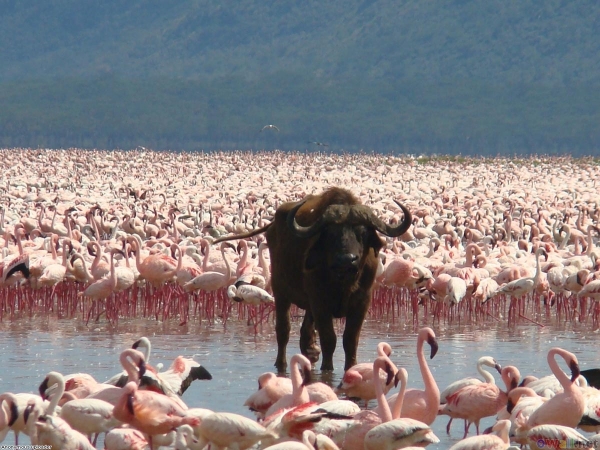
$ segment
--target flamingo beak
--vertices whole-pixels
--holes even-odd
[[[569,365],[572,374],[571,378],[571,382],[573,382],[579,377],[580,373],[580,369],[578,363],[574,360],[572,360]]]
[[[395,376],[394,379],[394,387],[397,387],[400,381],[400,371],[398,371]]]
[[[500,364],[496,363],[494,366],[494,367],[498,372],[499,373],[501,374],[502,368]]]
[[[46,393],[46,392],[48,389],[48,377],[46,377],[40,385],[39,384],[38,391],[43,400],[46,400],[48,397]]]
[[[437,341],[434,337],[430,337],[427,341],[431,348],[430,357],[432,360],[437,353],[439,348]]]
[[[196,367],[192,368],[190,373],[192,374],[195,380],[212,380],[212,376],[208,370],[202,366],[198,366],[200,367]]]
[[[395,376],[392,366],[387,362],[386,361],[386,366],[385,368],[387,375],[385,386],[389,385],[394,378]]]
[[[311,383],[311,371],[309,368],[305,368],[303,372],[303,381],[302,385],[305,386]]]
[[[140,379],[146,372],[146,364],[144,360],[141,360],[138,365],[138,375]]]
[[[509,397],[507,404],[507,412],[510,413],[512,412],[515,406],[515,403]]]

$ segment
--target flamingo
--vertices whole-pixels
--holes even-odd
[[[528,444],[532,450],[540,450],[553,447],[547,447],[545,443],[560,442],[569,443],[571,448],[578,448],[590,450],[594,448],[593,443],[584,436],[571,427],[554,424],[545,424],[536,426],[530,429],[527,435]]]
[[[552,372],[559,381],[563,388],[563,392],[557,394],[542,405],[533,412],[527,421],[527,428],[531,429],[539,425],[544,425],[548,424],[565,426],[574,428],[578,425],[585,411],[585,401],[580,388],[573,382],[578,378],[580,371],[577,359],[575,355],[561,348],[555,347],[550,349],[547,355],[547,361]],[[570,379],[567,376],[559,367],[555,358],[556,355],[562,357],[571,370],[572,375]]]
[[[15,394],[8,392],[0,394],[0,442],[2,442],[11,429],[15,435],[15,445],[19,446],[19,434],[22,432],[29,434],[27,430],[27,422],[22,413],[29,401],[32,401],[40,410],[42,400],[40,397],[30,394]],[[5,401],[8,407],[6,412],[4,406]]]
[[[258,390],[249,396],[245,402],[244,405],[254,412],[258,419],[263,419],[267,410],[278,400],[285,395],[291,394],[293,389],[291,379],[282,377],[278,377],[275,373],[271,372],[262,373],[258,378]]]
[[[343,393],[350,398],[354,397],[365,401],[365,408],[367,408],[369,400],[376,398],[376,384],[373,377],[373,363],[361,363],[353,366],[344,372],[342,379],[336,389],[336,393]],[[392,352],[391,346],[385,342],[380,342],[377,346],[377,354],[380,356],[390,356]],[[387,394],[393,386],[393,382],[392,381],[384,386],[384,394]],[[386,375],[380,371],[380,380],[383,381],[386,379]]]
[[[549,399],[539,396],[530,388],[526,387],[518,387],[511,390],[508,394],[506,412],[509,416],[511,423],[511,428],[510,433],[514,441],[522,445],[527,444],[527,430],[523,430],[522,425],[524,419],[528,418],[534,410]],[[501,411],[500,415],[506,416]]]
[[[189,292],[197,290],[203,290],[208,292],[216,290],[226,286],[230,279],[231,271],[229,262],[225,255],[225,248],[229,245],[226,243],[222,243],[220,247],[222,257],[226,266],[226,272],[224,273],[213,271],[204,272],[186,283],[183,286],[184,291]]]
[[[36,418],[35,424],[37,432],[37,439],[36,444],[52,446],[50,447],[64,450],[95,450],[95,448],[83,434],[73,429],[63,420],[58,417],[50,415],[43,415]]]
[[[142,353],[134,349],[125,349],[120,355],[119,360],[126,371],[130,382],[137,383],[146,371],[146,367],[143,355]],[[106,384],[104,385],[100,385],[97,390],[90,394],[87,398],[101,399],[115,406],[121,398],[123,392],[121,387]]]
[[[142,262],[141,258],[140,245],[135,238],[129,237],[129,241],[136,254],[136,266],[140,276],[145,279],[154,286],[159,287],[172,280],[182,268],[183,264],[182,257],[178,261],[170,256],[161,253],[147,256]]]
[[[434,357],[438,350],[438,345],[434,331],[430,328],[426,327],[419,330],[417,342],[417,357],[422,378],[425,386],[424,390],[411,389],[407,390],[401,413],[401,417],[410,418],[420,421],[428,425],[432,424],[437,416],[440,402],[440,392],[436,382],[427,364],[423,351],[423,346],[426,341],[431,348],[430,358]],[[388,400],[391,405],[396,401],[397,395],[394,395]]]
[[[532,277],[521,278],[507,283],[501,286],[496,292],[496,294],[506,294],[516,298],[522,299],[528,294],[534,291],[540,282],[541,275],[540,264],[540,259],[541,255],[545,255],[547,259],[548,254],[543,247],[539,247],[535,254],[536,258],[536,268],[535,275]]]
[[[492,432],[497,434],[487,434],[469,437],[462,440],[452,446],[449,450],[506,450],[510,446],[509,433],[511,422],[508,420],[501,420],[496,422],[492,428]]]
[[[88,297],[94,300],[100,300],[108,297],[117,289],[117,279],[114,261],[114,253],[111,251],[110,264],[110,272],[109,276],[98,280],[89,285],[84,291],[78,293],[78,296]],[[121,251],[117,250],[115,251],[119,252]]]
[[[169,397],[155,392],[139,390],[135,381],[129,381],[122,390],[121,396],[114,408],[113,414],[116,419],[128,424],[148,435],[151,449],[153,435],[165,434],[182,424],[194,426],[199,424],[200,420],[196,417],[187,416],[186,409]]]
[[[107,432],[121,423],[113,417],[113,405],[98,399],[76,399],[73,395],[72,399],[66,402],[62,407],[60,413],[60,417],[64,420],[74,429],[87,436],[95,447],[99,433]],[[55,399],[61,399],[65,390],[65,381],[62,374],[53,371],[48,373],[39,388],[42,398],[45,398],[48,392],[53,391],[51,405]],[[93,441],[90,437],[94,435]],[[51,413],[48,410],[46,414]],[[50,410],[54,408],[47,408]]]
[[[467,385],[481,384],[483,382],[476,378],[468,377],[456,381],[447,386],[440,394],[440,402],[442,405],[446,403],[448,397],[449,397]],[[502,368],[492,356],[483,356],[478,359],[476,367],[478,372],[484,379],[483,383],[495,384],[494,378],[490,372],[486,371],[483,367],[484,365],[495,368],[500,374]],[[445,429],[449,435],[451,424],[453,420],[451,416]]]
[[[143,433],[138,430],[131,428],[115,428],[107,433],[104,442],[105,450],[146,450],[148,447],[148,442]]]
[[[408,379],[408,375],[405,369],[400,368],[395,378],[400,380],[401,387],[392,411],[382,394],[380,403],[382,414],[382,423],[371,428],[364,436],[364,450],[390,450],[412,446],[422,447],[432,443],[438,443],[439,439],[434,434],[429,426],[422,422],[414,419],[400,417],[406,391],[406,387]]]
[[[220,449],[233,448],[243,450],[251,447],[261,440],[278,438],[276,434],[253,420],[237,414],[225,412],[217,412],[204,417],[199,426],[200,439],[198,440],[205,446],[210,443],[210,448]]]
[[[310,401],[310,398],[306,386],[307,381],[310,379],[311,363],[303,354],[295,354],[290,360],[290,376],[292,383],[292,394],[286,394],[270,406],[265,413],[265,417],[268,417],[272,414],[284,408],[301,405]],[[302,372],[305,376],[303,381]]]
[[[383,390],[383,386],[388,384],[395,377],[394,366],[387,356],[378,356],[373,363],[373,381],[376,390],[378,406],[375,410],[364,410],[354,415],[348,429],[342,428],[343,433],[338,444],[346,450],[363,449],[366,435],[372,428],[382,423],[392,420],[393,416]],[[398,405],[394,408],[400,410],[406,388],[406,383],[402,382],[398,399]],[[380,371],[384,371],[386,378],[385,382],[380,382]]]
[[[274,304],[274,297],[263,289],[257,286],[238,281],[234,284],[229,286],[227,290],[227,296],[231,299],[237,302],[243,302],[252,305],[257,306],[261,304]]]
[[[466,438],[471,423],[475,423],[476,429],[476,434],[479,434],[479,423],[482,418],[495,415],[503,408],[507,401],[507,393],[501,390],[493,383],[480,383],[467,385],[454,393],[447,398],[447,402],[441,410],[441,413],[449,415],[451,417],[465,419],[465,428],[463,438]],[[502,371],[502,377],[508,391],[517,386],[519,374],[517,369],[513,366],[506,366]]]

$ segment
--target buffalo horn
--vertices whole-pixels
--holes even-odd
[[[330,205],[321,216],[312,225],[304,227],[298,224],[295,219],[295,216],[300,207],[305,203],[306,198],[292,208],[288,214],[287,219],[288,225],[298,237],[308,238],[317,234],[325,223],[342,223],[347,220],[353,223],[361,223],[372,226],[378,231],[390,237],[397,237],[406,232],[412,223],[412,217],[410,212],[405,206],[394,200],[404,213],[404,218],[402,222],[396,226],[392,226],[383,222],[379,217],[377,217],[369,207],[365,205]]]
[[[299,237],[304,238],[308,238],[313,236],[318,233],[325,222],[325,215],[323,215],[311,225],[306,227],[299,225],[296,221],[295,216],[300,207],[306,202],[307,198],[305,198],[297,203],[290,211],[287,216],[287,223],[289,228]]]
[[[404,218],[402,222],[395,226],[390,225],[385,223],[378,217],[375,214],[371,213],[370,221],[373,226],[380,232],[385,235],[393,238],[400,236],[406,232],[410,227],[412,223],[412,216],[409,210],[399,202],[395,200],[393,201],[400,207],[404,214]]]

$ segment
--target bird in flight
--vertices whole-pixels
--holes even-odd
[[[279,132],[279,128],[277,126],[270,124],[269,125],[265,125],[260,131],[261,132],[265,130],[266,129],[273,129]]]
[[[309,144],[315,144],[315,145],[328,147],[329,145],[325,143],[323,143],[316,141],[308,141]]]

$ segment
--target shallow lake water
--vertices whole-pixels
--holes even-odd
[[[102,382],[121,370],[118,354],[142,336],[147,336],[152,342],[151,364],[163,363],[166,369],[177,355],[193,357],[213,374],[212,381],[195,381],[185,393],[183,399],[191,407],[201,407],[255,417],[242,404],[256,388],[258,375],[271,370],[277,353],[273,323],[262,324],[257,333],[242,320],[230,320],[227,324],[190,321],[181,327],[177,321],[160,322],[150,319],[120,320],[115,326],[102,321],[86,326],[80,318],[62,319],[46,317],[12,319],[0,322],[0,392],[35,392],[48,371],[53,370],[63,373],[87,372]],[[438,336],[439,350],[435,358],[427,361],[441,390],[452,381],[467,376],[477,376],[475,365],[478,358],[485,355],[493,356],[502,365],[516,365],[523,376],[530,374],[541,376],[550,373],[546,360],[546,352],[556,345],[577,354],[581,368],[600,367],[600,357],[597,352],[600,335],[592,330],[591,325],[553,320],[540,327],[528,322],[510,326],[502,322],[469,323],[421,323],[417,326],[397,319],[391,323],[386,320],[368,320],[363,328],[358,357],[361,362],[374,360],[378,341],[387,341],[393,348],[392,360],[399,366],[405,367],[409,374],[409,387],[422,388],[423,384],[416,359],[416,332],[420,326],[432,326]],[[462,422],[457,420],[449,437],[444,430],[448,419],[442,415],[433,423],[433,430],[441,440],[440,444],[428,448],[447,449],[462,436]],[[327,381],[335,386],[343,374],[343,352],[341,348],[341,325],[338,324],[338,346],[334,361],[336,369]],[[295,322],[288,347],[288,360],[298,347],[299,322]],[[481,430],[493,423],[493,418],[482,420]],[[11,432],[3,444],[12,444],[15,436]],[[28,444],[27,436],[22,436],[19,444]],[[315,378],[322,378],[316,369]]]

